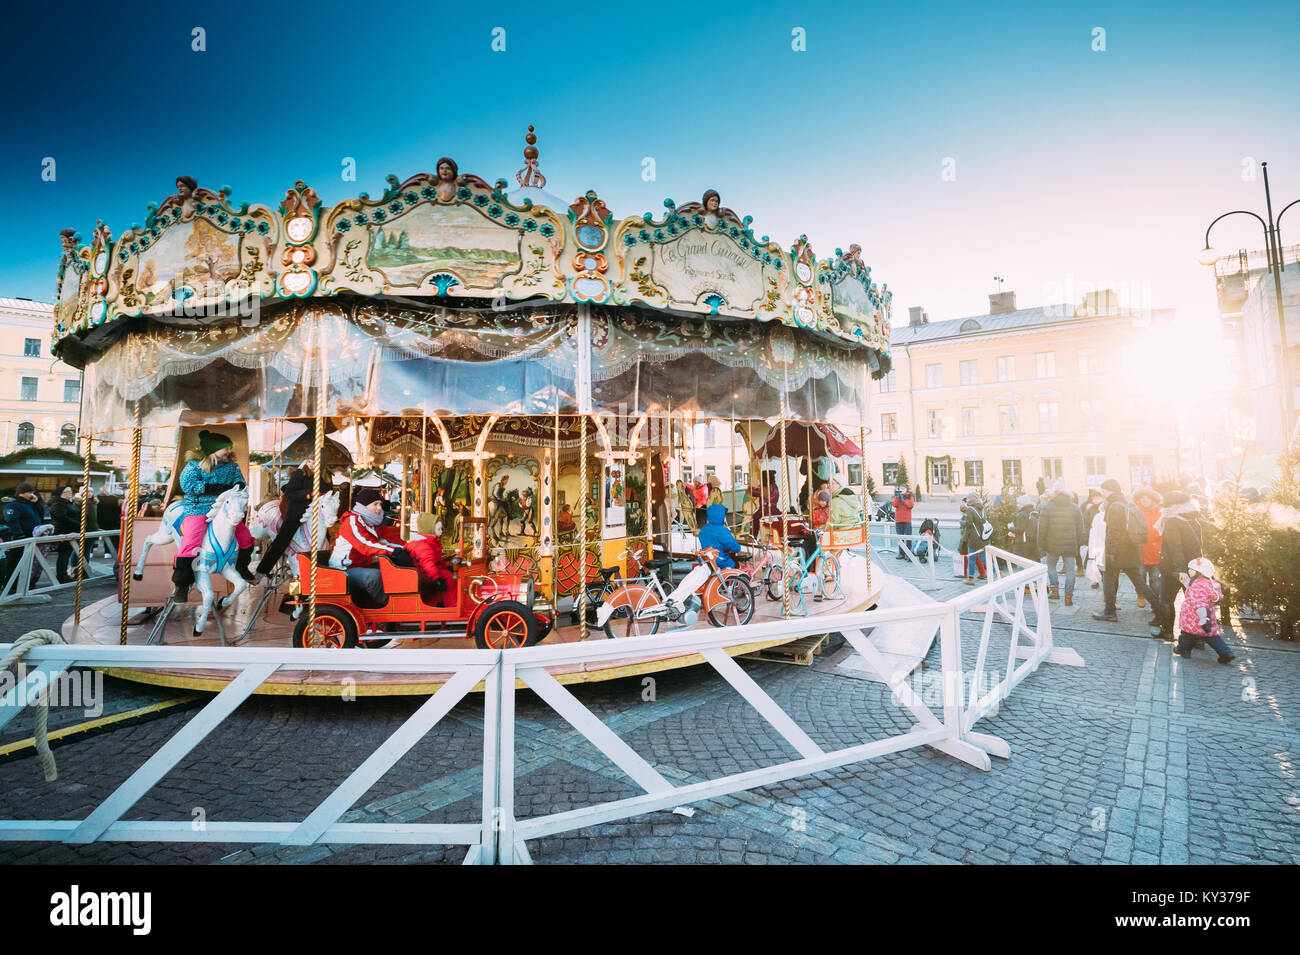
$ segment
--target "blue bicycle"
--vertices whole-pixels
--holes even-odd
[[[807,615],[806,595],[811,593],[815,601],[830,599],[842,599],[844,595],[840,564],[837,555],[822,550],[821,543],[822,532],[815,529],[811,531],[813,546],[809,550],[804,544],[806,537],[800,541],[790,540],[792,550],[786,560],[783,576],[792,598],[797,593],[801,613]]]

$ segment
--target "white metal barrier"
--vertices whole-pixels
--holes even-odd
[[[319,843],[461,844],[468,847],[466,863],[528,862],[528,840],[715,797],[926,745],[984,770],[990,767],[989,755],[1010,756],[1009,746],[1001,738],[971,731],[971,726],[1041,662],[1055,660],[1045,598],[1046,567],[1032,565],[943,603],[615,640],[600,640],[508,650],[300,650],[281,648],[53,645],[32,649],[27,661],[37,665],[24,684],[47,681],[72,666],[179,667],[235,671],[239,674],[166,743],[83,820],[0,820],[0,840],[241,842],[304,845]],[[263,682],[280,669],[452,673],[451,677],[307,816],[298,822],[209,821],[197,832],[189,821],[129,821],[122,816]],[[662,653],[698,653],[773,729],[799,756],[764,767],[687,785],[674,785],[551,675],[547,668]],[[882,676],[914,722],[907,731],[827,751],[788,715],[725,650],[741,644],[839,631],[871,672]],[[339,818],[480,682],[483,686],[482,822],[457,824],[341,823]],[[640,795],[520,820],[515,817],[515,680],[522,681],[644,791]],[[938,629],[944,694],[938,713],[900,675],[894,675],[866,635],[873,626],[904,620],[931,620]],[[1012,660],[1025,657],[993,690],[979,698],[965,699],[960,617],[980,600],[988,601],[976,668],[983,668],[994,612],[1012,623]],[[16,714],[18,694],[34,695],[32,686],[18,685],[0,701],[0,727]],[[1038,624],[1030,629],[1021,612],[1025,584],[1037,589]],[[1021,560],[990,547],[991,555]],[[1015,595],[1015,611],[1005,608]]]
[[[45,552],[44,548],[63,542],[72,542],[74,553],[80,536],[76,533],[28,538],[0,544],[0,606],[17,603],[48,601],[50,593],[75,586],[75,580],[65,583],[58,582],[55,563],[57,558]],[[109,561],[116,561],[119,530],[89,532],[85,535],[88,565],[103,542]],[[83,578],[83,583],[114,578],[112,562],[107,569],[99,573],[93,573]],[[7,573],[9,555],[20,550],[21,554],[13,573],[8,575],[8,580],[3,579]],[[32,587],[33,576],[38,584]]]

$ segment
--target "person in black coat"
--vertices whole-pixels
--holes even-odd
[[[1190,561],[1203,555],[1203,540],[1200,519],[1201,513],[1199,503],[1185,493],[1174,490],[1162,497],[1162,516],[1157,526],[1161,533],[1161,555],[1159,564],[1161,587],[1158,603],[1154,605],[1154,613],[1151,622],[1151,636],[1173,639],[1174,602],[1182,585],[1178,575],[1186,573]]]
[[[304,461],[292,473],[282,489],[282,508],[284,519],[277,534],[262,556],[255,570],[258,575],[269,575],[287,549],[310,505],[313,489],[311,462]],[[323,479],[316,482],[316,492],[327,493],[330,489]]]
[[[51,500],[50,515],[56,535],[76,534],[80,532],[81,514],[80,503],[75,499],[73,486],[69,485],[61,485]],[[79,559],[73,541],[60,541],[57,546],[57,578],[59,583],[69,583],[72,579],[68,573],[70,565],[75,567]]]
[[[1058,486],[1046,504],[1040,508],[1037,530],[1037,544],[1048,567],[1050,599],[1059,599],[1060,594],[1057,572],[1058,561],[1063,561],[1065,580],[1065,606],[1072,606],[1075,580],[1075,565],[1080,547],[1086,540],[1082,516],[1071,495],[1063,486]]]
[[[1105,481],[1100,488],[1108,494],[1104,507],[1106,530],[1102,575],[1102,588],[1105,605],[1103,611],[1092,615],[1095,620],[1118,621],[1116,602],[1120,573],[1128,576],[1140,598],[1155,606],[1158,601],[1148,588],[1142,574],[1139,546],[1128,533],[1127,508],[1133,506],[1124,495],[1118,481],[1112,478]]]
[[[18,485],[14,499],[4,503],[4,521],[9,527],[14,540],[20,540],[33,537],[36,527],[45,522],[44,509],[34,486],[26,481]],[[6,582],[16,569],[22,558],[24,547],[13,547],[6,552]]]

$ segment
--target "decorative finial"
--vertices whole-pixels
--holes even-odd
[[[521,188],[543,188],[546,183],[546,179],[541,173],[538,167],[539,150],[536,145],[537,137],[534,130],[534,126],[530,125],[525,140],[527,144],[524,150],[525,163],[523,168],[516,173],[516,179]]]

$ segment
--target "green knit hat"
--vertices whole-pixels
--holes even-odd
[[[202,453],[206,456],[211,455],[222,449],[233,447],[233,440],[220,433],[204,430],[199,432],[199,446]]]

